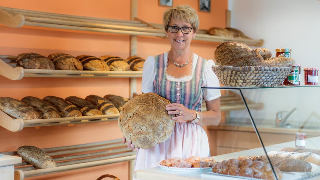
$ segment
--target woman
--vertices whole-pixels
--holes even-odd
[[[166,34],[171,44],[170,51],[154,57],[148,57],[144,65],[142,81],[142,93],[154,92],[171,101],[173,103],[166,106],[167,113],[177,115],[171,119],[176,121],[174,130],[171,136],[165,142],[158,144],[154,147],[149,149],[138,149],[135,170],[139,170],[154,167],[162,160],[174,157],[186,158],[193,156],[208,157],[210,153],[209,148],[208,139],[206,133],[199,124],[199,116],[202,115],[202,123],[205,125],[218,125],[220,118],[220,90],[204,90],[204,96],[201,95],[202,91],[201,87],[219,87],[219,82],[211,67],[214,64],[212,60],[207,61],[191,51],[190,46],[191,41],[195,36],[199,26],[199,20],[196,11],[192,8],[186,5],[182,5],[174,8],[166,10],[163,18]],[[207,112],[200,113],[201,109],[202,96],[206,100]],[[130,141],[127,142],[129,148],[134,148]]]

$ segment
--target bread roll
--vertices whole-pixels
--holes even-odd
[[[41,112],[42,116],[42,118],[48,119],[51,118],[60,118],[59,111],[51,104],[47,102],[36,97],[29,96],[22,98],[22,102],[23,102],[37,109]]]
[[[131,70],[134,71],[143,71],[143,66],[145,61],[146,60],[142,58],[137,56],[132,56],[128,57],[125,61],[129,64]]]
[[[46,97],[42,99],[54,105],[56,109],[58,109],[62,117],[78,117],[82,116],[82,114],[78,108],[74,105],[59,97],[51,96],[46,96]]]
[[[130,68],[127,62],[121,58],[117,56],[113,56],[107,55],[105,56],[101,56],[100,59],[107,63],[107,64],[110,68],[111,71],[128,71]]]
[[[70,96],[65,99],[66,100],[75,105],[79,108],[82,113],[82,115],[87,116],[102,115],[102,112],[94,105],[88,101],[84,99],[74,96]]]
[[[97,106],[100,111],[105,115],[115,114],[119,114],[119,110],[114,106],[112,102],[107,99],[101,97],[96,95],[89,95],[84,99],[90,102],[94,105]]]
[[[11,116],[16,118],[20,118],[25,120],[38,119],[41,117],[37,110],[21,101],[8,97],[0,97],[0,110],[1,110]]]
[[[82,64],[86,70],[99,71],[109,71],[110,69],[108,65],[105,62],[98,58],[94,56],[86,55],[81,55],[76,57]]]
[[[39,54],[35,53],[23,53],[18,55],[16,60],[19,65],[27,69],[44,69],[53,70],[55,69],[54,64],[51,60]]]
[[[68,54],[62,53],[53,53],[55,54],[51,54],[47,57],[54,63],[55,67],[55,69],[60,70],[83,70],[83,67],[80,61],[79,63],[79,59],[78,61],[74,56]]]

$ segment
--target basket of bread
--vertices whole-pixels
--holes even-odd
[[[236,42],[224,42],[217,47],[214,54],[217,65],[212,67],[220,82],[222,84],[226,86],[239,87],[271,87],[281,85],[282,83],[290,72],[295,61],[293,59],[284,57],[271,57],[272,53],[268,49],[262,48],[253,49],[242,43]]]

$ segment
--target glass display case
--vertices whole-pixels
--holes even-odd
[[[218,163],[217,167],[215,167],[201,171],[201,179],[223,179],[227,178],[234,179],[252,178],[293,180],[300,179],[320,179],[320,97],[318,93],[320,92],[320,86],[280,86],[278,87],[221,87],[217,88],[211,87],[202,88],[208,91],[221,90],[221,94],[238,94],[242,99],[230,99],[230,101],[242,101],[247,109],[241,110],[231,111],[229,115],[223,116],[222,120],[218,126],[208,126],[207,129],[211,154]],[[248,101],[259,103],[263,103],[263,107],[258,110],[249,109]]]

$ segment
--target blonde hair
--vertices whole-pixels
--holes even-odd
[[[190,23],[195,33],[198,30],[199,26],[199,18],[196,11],[191,7],[187,5],[180,5],[173,8],[168,9],[164,12],[163,17],[163,21],[164,27],[167,32],[168,28],[168,27],[172,18],[180,20],[184,21],[182,22]]]

